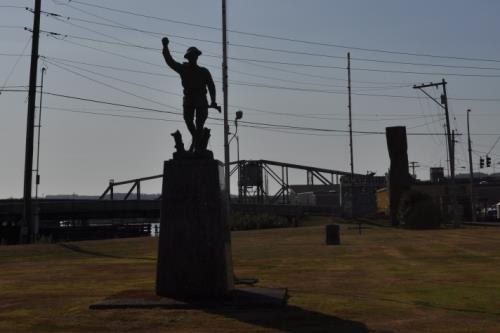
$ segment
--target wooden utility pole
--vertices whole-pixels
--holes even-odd
[[[223,106],[224,128],[224,156],[225,176],[225,180],[227,191],[227,199],[230,200],[230,174],[229,165],[230,161],[229,144],[229,135],[228,112],[228,82],[227,41],[227,21],[226,4],[226,0],[222,0],[222,28],[223,50],[222,76],[223,86]],[[228,205],[229,207],[229,200]]]
[[[350,53],[348,53],[348,68],[347,66],[348,72],[348,100],[349,122],[349,128],[350,150],[350,164],[351,176],[355,175],[354,174],[353,153],[353,146],[352,125],[352,109],[351,88],[351,70],[350,57]]]
[[[409,163],[409,164],[412,169],[412,173],[414,178],[416,179],[416,174],[415,169],[419,167],[418,162],[414,161],[410,162]]]
[[[32,196],[32,184],[33,162],[34,140],[35,110],[38,63],[38,58],[41,9],[41,0],[35,0],[32,46],[30,71],[30,75],[28,99],[27,122],[26,135],[25,162],[23,200],[24,202],[23,217],[20,228],[20,243],[30,243],[34,238]]]
[[[38,190],[40,182],[40,176],[39,172],[40,166],[40,151],[41,129],[42,113],[43,99],[43,95],[44,75],[47,69],[43,66],[41,75],[40,94],[39,102],[38,117],[38,125],[36,125],[37,129],[37,147],[36,170],[36,175],[35,182],[36,180],[35,189],[35,199],[38,199]]]
[[[472,146],[470,134],[470,114],[471,110],[469,108],[467,111],[467,121],[468,141],[468,145],[469,163],[470,185],[470,200],[471,210],[472,222],[476,222],[475,206],[474,199],[474,177],[473,172],[472,151]]]
[[[445,145],[446,151],[446,161],[445,159],[446,164],[446,168],[448,177],[450,177],[450,172],[451,168],[450,163],[450,155],[449,148],[448,144]],[[446,136],[448,135],[447,133],[446,124],[443,124],[443,129]]]
[[[418,85],[414,85],[413,89],[419,89],[427,96],[439,105],[445,111],[447,144],[450,170],[449,196],[452,209],[452,214],[451,214],[454,225],[458,228],[459,224],[458,220],[456,217],[457,204],[456,200],[455,183],[454,143],[452,137],[450,126],[448,103],[447,91],[446,87],[447,83],[444,78],[442,81],[437,83],[433,83]],[[424,90],[424,88],[431,87],[437,87],[442,85],[443,93],[440,101],[437,100]]]
[[[349,136],[350,158],[351,184],[351,218],[354,218],[354,214],[355,208],[354,209],[355,202],[354,197],[355,199],[354,190],[354,170],[353,151],[352,118],[352,108],[351,85],[351,63],[350,52],[348,52],[347,57],[348,82],[348,101],[349,123]]]

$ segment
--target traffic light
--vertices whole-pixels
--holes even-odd
[[[480,159],[480,169],[484,168],[484,160],[481,156]]]
[[[486,157],[486,167],[491,167],[491,157],[487,156]]]

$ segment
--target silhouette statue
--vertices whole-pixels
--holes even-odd
[[[178,131],[173,135],[176,142],[177,153],[173,156],[178,158],[185,157],[189,153],[205,157],[212,154],[206,150],[210,136],[210,130],[204,127],[205,122],[208,116],[208,109],[213,108],[221,112],[221,108],[216,104],[216,89],[211,75],[207,68],[201,67],[197,64],[198,57],[203,53],[195,47],[189,47],[184,56],[188,61],[181,64],[172,58],[169,48],[169,39],[166,37],[162,39],[163,49],[163,56],[168,66],[180,75],[184,90],[183,105],[183,115],[188,129],[192,137],[192,142],[188,152],[185,151],[181,135]],[[207,96],[207,88],[210,95],[211,103],[208,105]]]

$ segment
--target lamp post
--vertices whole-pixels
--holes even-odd
[[[238,120],[242,119],[243,115],[243,111],[239,110],[236,112],[236,116],[234,121],[235,123],[235,134],[237,142],[237,156],[238,166],[239,164],[240,159],[239,148],[239,144],[238,125]]]
[[[468,143],[469,165],[469,170],[470,188],[469,186],[470,196],[471,215],[473,223],[474,222],[476,222],[476,211],[475,207],[474,188],[474,175],[472,159],[472,143],[470,133],[470,114],[471,110],[469,108],[467,111],[467,121]]]
[[[239,144],[238,125],[238,120],[242,119],[243,115],[243,111],[239,110],[236,113],[236,114],[234,122],[235,126],[235,132],[229,141],[229,144],[235,138],[236,138],[237,146],[237,154],[238,178],[238,183],[237,181],[238,189],[238,193],[240,193],[239,189],[240,171],[240,161]]]

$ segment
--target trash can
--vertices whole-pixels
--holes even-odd
[[[340,226],[335,224],[328,224],[330,225],[326,225],[326,245],[340,245]]]

